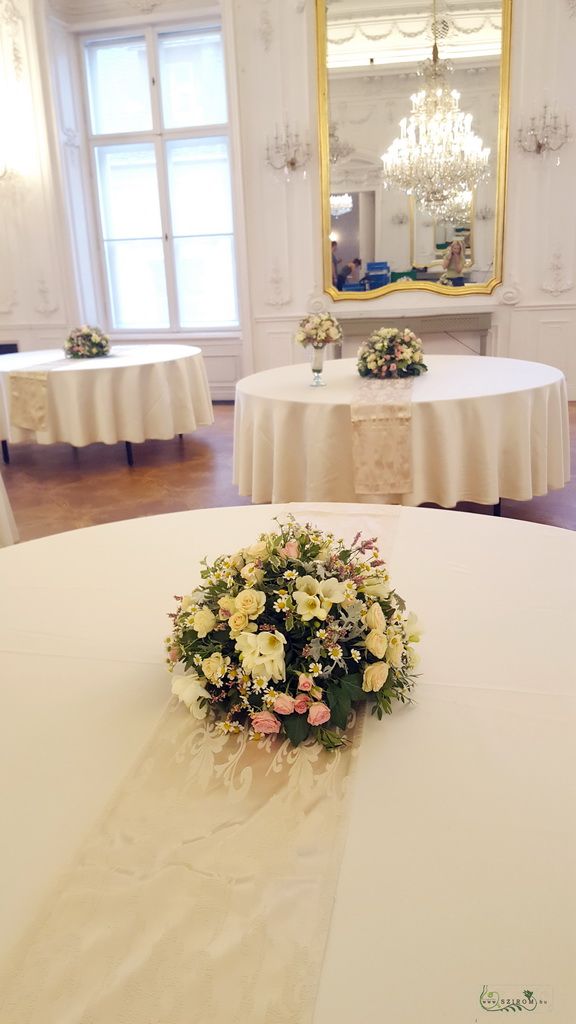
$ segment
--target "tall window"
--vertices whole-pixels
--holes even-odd
[[[115,329],[185,329],[234,326],[238,323],[226,90],[221,35],[217,28],[171,32],[148,29],[138,34],[88,39],[83,41],[90,128],[111,321]]]

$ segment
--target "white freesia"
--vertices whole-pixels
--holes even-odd
[[[283,681],[285,677],[284,647],[287,639],[277,631],[272,632],[266,631],[256,635],[252,633],[242,632],[236,639],[236,648],[240,653],[243,670],[255,678],[260,678],[266,682],[271,680],[278,681]]]
[[[295,586],[297,591],[313,596],[319,593],[320,586],[317,580],[308,575],[297,578]]]
[[[189,709],[195,718],[200,719],[205,718],[208,712],[208,704],[201,706],[199,703],[200,698],[210,698],[210,694],[204,687],[199,677],[195,672],[188,675],[174,676],[172,683],[172,693],[180,699]]]
[[[402,664],[402,658],[404,651],[404,645],[401,635],[395,634],[389,638],[386,653],[386,660],[393,668],[400,668]]]
[[[304,622],[309,621],[314,618],[324,620],[327,616],[327,610],[323,608],[318,598],[303,591],[295,591],[293,595],[296,605],[297,613]]]
[[[319,591],[323,600],[333,603],[341,603],[345,601],[347,596],[346,588],[346,584],[332,577],[320,582]]]
[[[367,596],[383,599],[388,597],[392,588],[388,578],[383,576],[368,577],[370,578],[363,583],[359,589]]]
[[[416,615],[412,612],[410,612],[407,617],[405,629],[408,642],[411,643],[420,642],[423,630],[419,623]]]

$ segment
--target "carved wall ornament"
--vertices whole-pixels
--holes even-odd
[[[267,305],[278,307],[288,304],[291,300],[288,288],[285,285],[284,279],[276,264],[274,264],[268,279],[269,288],[268,293]]]
[[[257,33],[265,51],[268,52],[271,46],[274,32],[273,25],[268,6],[265,6],[260,12]]]
[[[547,273],[541,285],[542,290],[554,296],[557,296],[573,288],[573,282],[568,272],[564,266],[563,257],[559,251],[553,253],[548,269]]]
[[[500,298],[501,303],[505,305],[517,305],[521,299],[521,292],[517,282],[512,280],[509,284],[505,284],[501,291]]]
[[[314,285],[313,290],[309,293],[307,301],[307,312],[315,314],[323,312],[327,306],[327,297],[322,293],[317,291],[316,285]]]
[[[51,315],[59,309],[58,303],[52,300],[48,286],[44,278],[38,279],[36,291],[39,297],[39,301],[35,304],[34,308],[37,313],[44,315]]]
[[[0,294],[0,314],[5,315],[10,314],[14,308],[18,305],[17,291],[13,289]]]
[[[569,9],[569,13],[570,17],[572,17],[576,15],[576,0],[567,0],[568,7]]]
[[[63,144],[66,148],[73,149],[80,149],[80,140],[78,131],[73,128],[64,128],[62,132],[63,140]]]
[[[162,4],[165,0],[128,0],[128,5],[141,13],[149,13]]]
[[[17,80],[22,78],[24,65],[23,54],[20,44],[20,38],[22,30],[23,20],[23,15],[18,7],[13,0],[0,0],[0,25],[3,25],[11,39],[13,69]]]

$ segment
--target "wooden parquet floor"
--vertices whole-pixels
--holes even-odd
[[[42,446],[17,444],[11,447],[11,464],[1,468],[22,541],[68,530],[120,520],[191,509],[250,504],[249,499],[241,498],[232,483],[233,404],[219,402],[215,407],[215,425],[171,441],[150,441],[134,447],[135,464],[132,469],[126,464],[124,446],[93,445],[76,451],[67,445]],[[562,490],[526,502],[502,501],[502,516],[576,530],[576,402],[570,408],[572,467],[572,481]],[[478,505],[460,504],[457,509],[488,514],[492,510]]]

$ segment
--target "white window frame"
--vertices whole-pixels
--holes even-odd
[[[170,335],[187,336],[200,335],[237,336],[240,329],[240,284],[239,279],[233,157],[233,144],[230,121],[230,94],[223,27],[218,17],[173,23],[136,24],[78,34],[77,39],[82,110],[90,163],[90,196],[97,233],[98,260],[103,290],[102,301],[108,328],[116,336],[144,335],[149,336]],[[235,283],[237,323],[203,323],[185,327],[180,325],[179,316],[176,271],[168,187],[168,175],[165,144],[171,141],[184,141],[212,137],[226,138],[228,150],[232,209],[232,239],[235,267]],[[97,180],[96,149],[101,146],[129,144],[140,142],[152,143],[155,147],[169,324],[164,327],[113,327],[111,292],[106,260],[102,219]],[[158,57],[157,38],[164,33],[200,33],[207,30],[216,30],[220,33],[224,57],[224,70],[228,120],[224,123],[188,128],[165,129],[162,125],[161,84]],[[148,64],[152,125],[149,131],[102,134],[93,134],[89,97],[85,52],[87,44],[109,40],[139,37],[145,40]]]

